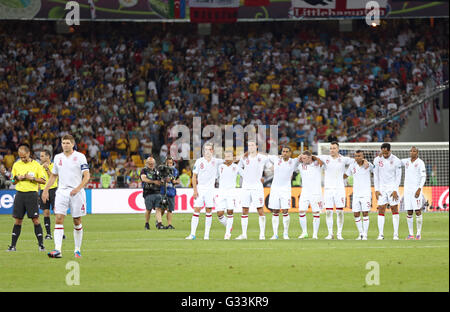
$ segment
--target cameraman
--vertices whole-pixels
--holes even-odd
[[[140,177],[142,181],[143,192],[143,196],[145,201],[146,210],[145,217],[145,229],[150,230],[149,223],[150,215],[152,209],[156,209],[157,229],[164,229],[164,226],[162,224],[162,218],[160,206],[161,200],[160,190],[161,182],[161,178],[159,173],[155,167],[155,161],[153,157],[148,157],[146,160],[144,169],[142,169]]]
[[[174,210],[175,204],[176,189],[174,186],[175,184],[179,184],[180,182],[178,178],[179,173],[177,169],[176,169],[174,165],[174,161],[171,157],[167,157],[165,164],[169,167],[171,172],[167,178],[166,176],[167,190],[167,196],[166,196],[168,204],[167,205],[167,220],[168,224],[166,229],[175,229],[172,224],[172,215]],[[163,184],[161,187],[161,195],[164,196],[165,192]],[[162,213],[163,215],[165,210],[163,210]]]

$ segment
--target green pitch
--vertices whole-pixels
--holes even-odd
[[[352,214],[346,213],[344,228],[344,241],[327,241],[325,215],[321,216],[319,240],[299,240],[300,229],[297,214],[291,214],[290,240],[271,241],[272,231],[271,215],[266,216],[266,241],[258,241],[259,229],[257,214],[249,215],[248,241],[233,240],[240,232],[240,216],[235,216],[232,240],[223,241],[225,229],[214,214],[210,241],[203,241],[204,214],[201,215],[196,240],[187,242],[184,238],[189,234],[191,214],[174,214],[174,230],[155,230],[153,214],[151,218],[151,231],[144,231],[144,215],[89,215],[83,218],[84,235],[82,249],[83,258],[75,259],[73,255],[73,228],[70,217],[66,219],[65,228],[66,239],[63,244],[63,259],[49,259],[44,251],[39,253],[31,221],[25,219],[15,253],[4,252],[10,243],[13,220],[10,216],[0,215],[0,291],[160,291],[164,292],[183,291],[192,292],[227,291],[281,291],[285,292],[316,291],[449,291],[449,213],[424,213],[423,236],[422,241],[406,241],[407,229],[405,213],[400,216],[400,241],[392,241],[392,215],[387,214],[385,226],[385,241],[377,241],[377,214],[370,214],[369,241],[355,241],[357,234]],[[373,267],[365,267],[371,260],[379,264],[379,285],[368,285],[365,278],[372,273]],[[66,278],[70,281],[74,268],[70,260],[79,265],[79,285],[67,286]],[[312,234],[312,216],[308,214],[308,224],[310,235]],[[53,240],[44,242],[47,250],[53,249]],[[282,233],[282,223],[280,218],[280,238]]]

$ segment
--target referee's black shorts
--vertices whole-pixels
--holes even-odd
[[[34,218],[39,217],[39,207],[38,192],[34,191],[30,192],[23,192],[17,191],[16,195],[14,199],[13,217],[19,219],[23,219],[26,212],[28,217],[29,218]]]
[[[43,191],[41,190],[39,194],[39,201],[40,209],[45,210],[50,208],[54,210],[55,203],[55,199],[56,193],[57,188],[51,188],[53,189],[49,189],[49,197],[46,203],[45,204],[42,200],[42,195]]]

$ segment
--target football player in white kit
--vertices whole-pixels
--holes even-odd
[[[223,163],[223,159],[218,159],[213,156],[214,149],[212,143],[206,143],[203,148],[204,156],[196,160],[193,169],[193,175],[192,182],[194,193],[193,192],[194,204],[194,212],[191,221],[191,234],[185,238],[193,241],[196,237],[196,230],[198,225],[200,212],[204,206],[206,211],[204,240],[209,240],[210,229],[212,222],[212,209],[214,205],[215,182],[217,175],[218,166]]]
[[[85,155],[79,152],[74,150],[75,141],[72,135],[68,134],[63,136],[61,141],[63,152],[54,156],[54,165],[48,182],[42,194],[42,200],[45,204],[49,197],[49,189],[58,177],[58,186],[55,197],[55,209],[54,207],[55,218],[54,239],[55,249],[47,254],[51,258],[61,258],[62,254],[61,250],[64,233],[64,218],[69,208],[73,219],[74,227],[74,237],[75,247],[74,254],[76,258],[81,258],[80,248],[82,243],[83,229],[81,221],[81,217],[86,215],[86,195],[84,189],[90,178],[89,169]]]
[[[365,161],[364,152],[360,150],[357,150],[354,156],[355,162],[350,165],[344,175],[344,180],[350,176],[353,176],[353,189],[352,210],[354,214],[355,223],[359,233],[357,240],[367,240],[369,224],[369,212],[372,207],[371,174],[374,167],[370,162],[368,169],[364,165]],[[363,215],[363,217],[361,221],[361,211]]]
[[[248,151],[247,155],[242,156],[238,164],[243,170],[242,195],[241,201],[243,209],[241,217],[241,222],[242,234],[235,239],[240,240],[247,239],[248,215],[250,205],[251,206],[256,207],[259,215],[260,234],[259,239],[264,241],[265,237],[265,215],[263,210],[264,202],[264,190],[262,180],[264,169],[269,166],[269,163],[267,155],[260,154],[257,150],[257,144],[253,141],[248,141]]]
[[[301,239],[308,238],[307,222],[306,217],[306,212],[310,205],[313,215],[313,239],[318,239],[318,232],[320,224],[320,213],[323,208],[323,203],[321,179],[323,163],[319,158],[312,159],[312,155],[310,151],[304,151],[301,156],[301,164],[298,165],[298,169],[301,175],[302,183],[302,190],[299,199],[299,222],[302,229],[302,234],[297,238]]]
[[[402,163],[405,168],[404,195],[405,210],[407,211],[407,222],[409,233],[407,240],[414,240],[412,239],[421,240],[421,232],[423,220],[423,217],[421,213],[421,209],[423,205],[423,195],[422,193],[423,187],[426,181],[426,168],[423,160],[418,157],[419,151],[417,147],[413,146],[410,151],[410,158],[401,159]],[[414,236],[414,231],[413,218],[414,210],[416,213],[416,219],[417,233],[415,238]]]
[[[324,164],[325,173],[324,182],[324,202],[326,210],[326,220],[328,231],[328,235],[325,239],[334,239],[333,230],[333,207],[336,207],[337,221],[337,239],[342,240],[342,230],[344,222],[344,214],[343,210],[346,205],[346,196],[343,176],[346,170],[346,166],[355,161],[351,158],[343,156],[339,154],[339,146],[338,142],[332,142],[330,145],[330,155],[325,155],[317,156]],[[313,160],[315,160],[316,156],[313,156]]]
[[[218,215],[223,215],[226,209],[227,212],[225,240],[229,240],[231,237],[231,232],[233,224],[233,210],[240,206],[240,198],[236,188],[237,174],[243,176],[243,171],[237,164],[233,163],[233,151],[227,149],[224,153],[224,163],[218,166],[219,185],[215,205]]]
[[[272,210],[272,219],[273,235],[271,239],[274,240],[278,239],[279,214],[281,209],[283,216],[283,224],[284,228],[283,235],[283,239],[289,239],[288,233],[290,220],[289,217],[289,210],[291,207],[291,181],[293,172],[296,170],[299,162],[299,157],[294,159],[290,158],[292,153],[289,147],[286,146],[282,148],[281,156],[273,155],[268,155],[269,161],[273,163],[274,169],[274,176],[271,184],[268,208]]]
[[[381,155],[376,157],[374,160],[374,188],[378,203],[378,225],[379,233],[378,240],[384,240],[384,228],[385,218],[384,214],[388,204],[391,208],[394,232],[393,239],[398,240],[399,239],[398,234],[399,221],[398,206],[400,201],[399,192],[399,187],[401,182],[402,168],[402,163],[400,159],[391,153],[391,147],[389,143],[383,143],[381,146]]]

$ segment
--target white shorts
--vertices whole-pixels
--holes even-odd
[[[220,211],[231,210],[237,209],[240,205],[240,199],[236,191],[237,190],[221,190],[215,197],[215,205],[216,211]]]
[[[67,215],[68,208],[73,218],[77,218],[86,215],[86,194],[84,189],[79,192],[74,196],[70,196],[71,189],[67,189],[61,190],[62,189],[57,189],[55,197],[55,204],[54,213],[56,214]]]
[[[194,201],[194,207],[199,208],[210,208],[214,207],[214,201],[215,189],[198,189],[198,196]]]
[[[370,211],[372,207],[372,203],[371,196],[360,196],[356,197],[353,197],[352,204],[352,211],[355,212],[366,212]]]
[[[277,210],[282,209],[290,209],[291,207],[291,190],[287,191],[271,190],[270,192],[268,206],[269,209],[273,209]]]
[[[324,194],[324,200],[325,208],[335,208],[333,207],[339,208],[343,208],[346,206],[345,203],[346,198],[345,189],[325,189]]]
[[[317,195],[301,194],[299,198],[299,211],[307,211],[309,206],[311,206],[311,209],[313,213],[320,212],[323,208],[323,202],[322,197],[321,195]]]
[[[391,194],[395,191],[394,190],[390,190],[388,191],[380,191],[381,194],[380,195],[378,198],[377,202],[378,206],[382,206],[388,204],[391,206],[399,205],[400,201],[400,197],[399,195],[397,200],[394,200]],[[397,194],[399,194],[399,193],[397,190]]]
[[[254,189],[250,190],[246,189],[242,189],[242,194],[241,201],[242,207],[249,208],[251,207],[260,208],[264,206],[264,189],[260,188],[262,189]]]
[[[405,206],[405,209],[406,211],[411,210],[415,211],[416,210],[421,210],[421,209],[423,206],[423,194],[421,193],[418,198],[415,197],[415,193],[408,194],[406,193],[403,198]]]

